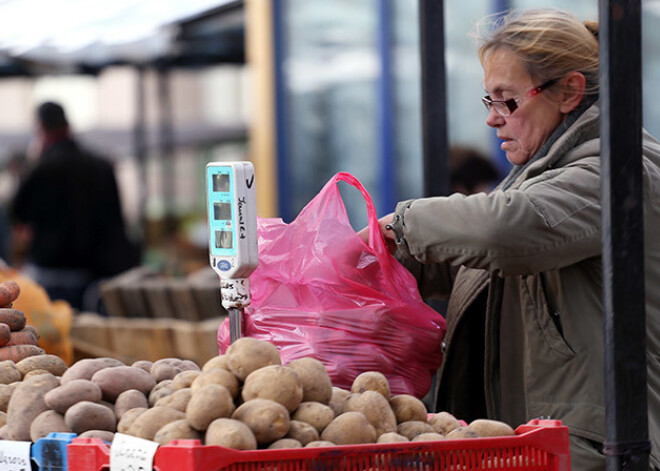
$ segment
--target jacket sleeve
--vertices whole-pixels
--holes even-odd
[[[456,194],[450,196],[415,200],[399,203],[395,213],[394,229],[397,235],[400,252],[422,263],[440,263],[444,262],[497,272],[504,276],[530,274],[570,265],[580,260],[599,255],[601,251],[600,224],[601,216],[599,162],[598,157],[589,157],[562,168],[549,170],[526,182],[518,189],[496,190],[488,194],[483,193],[467,196]]]
[[[417,281],[418,288],[422,298],[427,299],[431,298],[445,300],[449,297],[458,268],[452,266],[448,263],[435,263],[425,264],[397,250],[396,257],[407,270],[414,276]]]

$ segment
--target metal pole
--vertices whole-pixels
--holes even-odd
[[[378,0],[378,48],[381,67],[379,79],[378,96],[379,113],[378,120],[378,127],[380,174],[380,209],[383,214],[391,213],[395,208],[397,200],[396,193],[396,184],[394,168],[394,126],[393,122],[394,110],[393,101],[394,97],[393,90],[392,63],[392,26],[391,22],[392,14],[390,0]]]
[[[289,124],[290,119],[288,103],[286,75],[284,69],[284,64],[287,52],[286,41],[286,13],[292,4],[286,0],[272,0],[273,40],[273,56],[275,100],[276,151],[279,205],[279,215],[286,222],[290,222],[293,218],[291,174],[289,166],[290,157],[289,134]]]
[[[641,47],[641,0],[599,0],[600,40],[601,128],[602,174],[601,179],[602,203],[603,286],[605,344],[606,442],[604,446],[608,470],[647,470],[650,446],[648,439],[644,271],[642,167],[641,146],[642,126]]]
[[[419,0],[420,37],[422,112],[422,131],[424,159],[424,196],[440,196],[449,194],[449,179],[447,123],[446,108],[446,87],[444,25],[444,1],[432,0]]]
[[[174,206],[175,194],[175,181],[173,155],[173,136],[172,113],[169,74],[169,68],[157,69],[158,96],[159,102],[159,141],[161,153],[162,177],[162,194],[164,209],[164,235],[172,235],[175,230]]]
[[[136,66],[137,75],[136,86],[136,114],[133,137],[134,141],[134,152],[138,168],[139,182],[139,218],[141,234],[142,239],[146,236],[146,203],[148,194],[148,190],[146,172],[146,158],[147,154],[145,132],[145,106],[144,79],[145,71],[143,66]]]

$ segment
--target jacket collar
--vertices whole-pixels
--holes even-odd
[[[600,114],[598,101],[592,101],[573,111],[561,125],[556,129],[548,140],[526,165],[514,167],[498,188],[503,190],[513,187],[517,187],[521,182],[537,175],[550,168],[557,166],[561,160],[562,165],[574,160],[578,156],[569,154],[570,150],[587,141],[598,139],[600,132]]]

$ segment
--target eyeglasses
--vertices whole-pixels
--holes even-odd
[[[482,98],[482,102],[489,112],[493,107],[497,113],[502,116],[509,116],[519,107],[518,102],[523,98],[530,98],[537,95],[557,82],[557,79],[552,79],[528,91],[521,96],[504,100],[492,100],[488,94]]]

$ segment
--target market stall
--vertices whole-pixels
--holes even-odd
[[[198,346],[215,343],[219,319],[200,310],[206,298],[211,311],[220,309],[220,290],[206,287],[203,294],[195,293],[194,282],[173,282],[133,273],[106,285],[104,294],[113,316],[109,319],[81,315],[72,332],[73,347],[94,357],[69,361],[41,349],[39,339],[47,334],[31,327],[20,308],[21,287],[9,280],[0,285],[0,405],[0,452],[5,460],[26,468],[32,459],[41,469],[99,470],[106,469],[155,469],[159,470],[244,469],[492,469],[570,470],[569,431],[560,421],[539,419],[513,427],[498,421],[479,419],[466,422],[446,411],[429,413],[417,392],[403,392],[408,385],[393,373],[370,368],[347,378],[343,369],[303,354],[293,359],[280,336],[272,343],[241,329],[259,329],[259,324],[243,325],[239,314],[219,333],[220,355]],[[611,419],[606,453],[623,466],[632,463],[645,470],[648,445],[646,428],[645,363],[626,337],[644,337],[643,272],[626,270],[631,256],[613,270],[617,251],[629,250],[630,239],[613,229],[642,233],[641,205],[629,203],[641,186],[635,179],[639,167],[620,169],[629,173],[633,182],[621,201],[614,198],[603,205],[612,210],[612,220],[605,219],[604,229],[606,273],[615,277],[604,279],[608,326],[614,345],[630,345],[633,366],[617,364],[611,351],[607,355],[609,389],[617,391],[610,406],[615,414],[627,396],[615,388],[635,384],[640,392],[632,418],[643,427],[618,427],[623,418]],[[605,120],[615,111],[627,116],[616,96],[616,82],[610,78],[603,89],[608,95]],[[612,20],[605,1],[606,38],[619,35],[618,26],[629,28],[639,19],[632,16],[624,26],[617,23],[623,9]],[[621,154],[630,144],[609,140],[609,123],[604,126],[605,156],[615,162],[617,145]],[[211,264],[222,275],[220,261],[227,247],[211,236]],[[355,357],[355,340],[346,335],[326,341],[334,348],[342,347]],[[619,323],[613,307],[626,310],[626,296],[638,322]],[[137,305],[154,316],[147,325],[130,312]],[[369,319],[360,324],[360,337],[372,340]],[[633,119],[624,135],[638,135],[641,121]],[[228,221],[218,232],[239,226],[233,209]],[[639,118],[640,100],[630,99],[628,111]],[[289,326],[299,338],[307,319],[297,318],[301,327]],[[371,225],[377,224],[373,207],[364,193],[371,214]],[[632,248],[642,250],[643,242],[633,237]],[[424,348],[423,342],[411,342],[410,351]],[[227,309],[244,309],[244,304],[224,304]],[[233,288],[222,278],[224,292]],[[272,222],[272,232],[285,230]],[[616,58],[614,64],[604,61],[607,68],[616,69]],[[603,178],[611,178],[608,165]],[[374,340],[372,351],[381,346]],[[286,281],[277,280],[280,290]],[[311,341],[304,334],[302,344]]]

